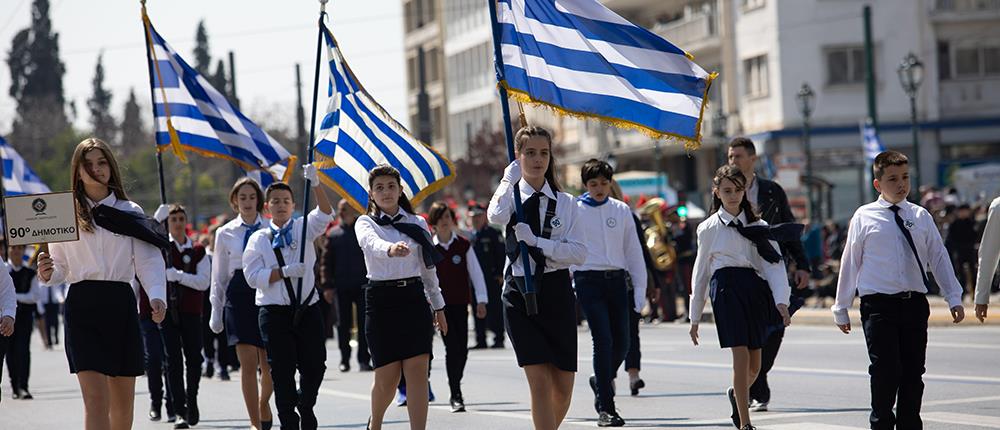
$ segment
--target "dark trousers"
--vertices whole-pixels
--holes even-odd
[[[628,311],[629,319],[628,323],[629,339],[628,351],[624,360],[626,370],[633,369],[641,370],[641,357],[639,333],[639,322],[641,319],[641,314],[634,311],[635,305],[634,295],[630,290],[628,293],[629,307]]]
[[[768,382],[768,373],[772,368],[783,340],[784,332],[784,328],[775,331],[769,336],[762,349],[761,356],[761,367],[756,379],[749,389],[749,395],[750,399],[765,403],[769,402],[771,397],[771,393]]]
[[[924,385],[921,379],[925,369],[929,307],[925,295],[915,293],[906,299],[876,294],[862,297],[860,310],[870,362],[871,408],[870,422],[872,429],[922,429],[920,413]],[[895,404],[896,414],[892,413]]]
[[[491,331],[494,335],[494,345],[503,345],[505,341],[504,323],[503,319],[502,288],[501,284],[487,279],[486,282],[488,297],[487,310],[487,315],[485,319],[474,318],[474,324],[477,346],[483,346],[487,345],[486,341],[487,335],[487,330]]]
[[[28,389],[28,381],[30,374],[30,341],[33,327],[36,304],[17,303],[14,332],[11,337],[9,349],[6,359],[11,385],[15,392]]]
[[[294,310],[292,306],[271,306],[261,306],[259,316],[259,325],[268,356],[274,388],[275,401],[282,429],[316,429],[318,424],[313,410],[325,371],[326,352],[322,313],[317,305],[308,306],[302,309],[303,314],[297,327],[293,324]],[[295,374],[297,368],[299,374],[300,388],[296,387]]]
[[[358,336],[358,352],[357,357],[358,363],[372,364],[365,333],[365,309],[364,290],[360,288],[337,288],[338,322],[337,328],[338,342],[341,355],[341,364],[349,364],[352,349],[350,344],[352,329],[356,323]]]
[[[461,395],[461,382],[468,357],[468,305],[462,305],[446,305],[444,311],[448,326],[448,334],[443,336],[446,353],[445,358],[449,385],[452,399]]]
[[[201,315],[180,313],[179,319],[175,322],[169,313],[160,326],[160,332],[164,348],[164,356],[170,389],[169,391],[174,409],[181,416],[186,416],[189,406],[196,405],[201,373],[201,367],[203,359],[201,353],[204,344],[202,338]]]
[[[585,315],[591,332],[593,343],[593,364],[597,387],[596,407],[599,411],[614,412],[615,408],[612,384],[617,370],[621,365],[628,351],[629,335],[628,324],[629,320],[628,295],[624,271],[615,272],[578,272],[574,274],[577,297]]]
[[[166,409],[167,415],[175,415],[169,389],[169,379],[166,380],[166,389],[164,391],[163,365],[163,343],[159,327],[148,316],[140,318],[140,327],[144,344],[144,360],[147,382],[151,400],[151,407],[157,410],[161,407],[164,397],[166,397]]]
[[[0,335],[0,380],[2,380],[3,372],[3,365],[2,365],[5,360],[9,347],[10,341],[10,337]]]
[[[45,328],[45,336],[47,341],[47,345],[51,346],[59,343],[59,330],[61,309],[61,305],[58,303],[50,303],[44,305],[45,315],[44,314]]]

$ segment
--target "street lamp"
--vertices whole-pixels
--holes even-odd
[[[719,154],[723,165],[728,163],[726,146],[727,124],[727,116],[721,108],[714,111],[712,118],[712,133],[717,139],[719,147]]]
[[[917,115],[916,98],[917,92],[922,82],[924,69],[924,65],[914,53],[910,52],[903,59],[897,69],[898,76],[901,84],[910,101],[911,115],[912,147],[916,177],[916,186],[913,188],[918,190],[921,185],[921,168],[919,147]]]
[[[803,83],[796,96],[799,109],[803,119],[803,129],[802,133],[803,145],[806,161],[806,181],[809,215],[812,220],[816,215],[816,206],[811,183],[813,177],[812,164],[812,160],[810,144],[810,125],[809,120],[812,112],[815,95],[813,91],[807,83]]]

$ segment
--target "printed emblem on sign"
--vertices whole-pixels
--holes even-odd
[[[452,262],[455,264],[460,264],[462,260],[461,256],[457,255],[454,255],[452,258]]]
[[[617,224],[617,223],[616,219],[612,218],[608,218],[606,221],[607,226],[610,228],[614,228]]]
[[[553,228],[560,228],[562,225],[561,219],[557,217],[553,217],[549,225]]]
[[[186,264],[190,263],[191,261],[191,257],[188,255],[184,255],[182,258],[183,263]]]
[[[45,200],[41,198],[36,198],[32,203],[32,207],[37,214],[43,214],[46,208],[47,208],[47,204]]]
[[[911,220],[905,220],[904,223],[905,227],[909,229],[911,229],[914,227],[915,223]]]

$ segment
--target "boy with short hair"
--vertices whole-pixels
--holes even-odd
[[[590,385],[595,395],[595,408],[598,413],[598,427],[619,427],[625,424],[615,408],[613,380],[629,349],[629,281],[634,288],[635,310],[639,311],[644,306],[647,274],[641,246],[636,230],[634,218],[628,204],[610,197],[613,170],[608,163],[593,158],[584,164],[581,170],[581,179],[587,191],[576,200],[585,233],[584,238],[587,251],[586,261],[581,265],[572,267],[577,296],[590,328],[594,347],[593,359],[594,375],[590,377]]]
[[[880,193],[878,200],[860,207],[851,219],[842,260],[836,300],[832,308],[837,326],[846,334],[852,329],[848,313],[856,290],[861,298],[861,317],[870,359],[871,408],[870,421],[872,429],[921,429],[920,409],[924,385],[921,378],[925,368],[929,306],[925,296],[929,285],[939,279],[941,290],[950,307],[954,323],[959,323],[964,317],[960,288],[946,249],[932,217],[925,209],[906,200],[910,187],[907,156],[895,151],[884,151],[873,162],[874,178],[873,185]]]

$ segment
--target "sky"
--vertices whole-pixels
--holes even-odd
[[[193,65],[194,37],[198,21],[204,19],[208,34],[214,72],[216,61],[234,51],[237,89],[243,112],[255,121],[293,128],[295,115],[295,63],[301,63],[304,107],[309,116],[315,63],[319,1],[312,0],[147,0],[147,11],[154,26],[168,43]],[[104,51],[105,86],[113,93],[112,112],[119,121],[130,88],[134,88],[138,99],[147,110],[146,119],[151,126],[149,85],[139,0],[50,0],[50,18],[59,37],[60,55],[66,69],[63,82],[67,101],[75,101],[78,115],[75,123],[78,128],[89,129],[89,114],[85,104],[92,92],[92,80],[98,55]],[[328,24],[340,43],[346,59],[366,89],[401,123],[408,124],[401,2],[397,0],[332,0],[326,5],[330,20]],[[9,134],[17,105],[8,95],[10,76],[6,61],[12,37],[19,31],[29,26],[32,0],[0,0],[0,46],[4,60],[0,68],[0,133]],[[322,83],[318,102],[320,120],[326,105],[325,87]],[[321,83],[329,78],[321,68]]]

